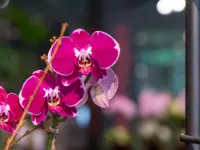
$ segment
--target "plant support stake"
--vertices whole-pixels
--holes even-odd
[[[199,107],[200,95],[199,97],[200,89],[200,84],[199,80],[200,72],[200,60],[199,53],[200,55],[199,48],[199,13],[198,9],[199,5],[199,0],[186,0],[186,9],[185,13],[186,31],[186,123],[185,121],[186,129],[186,135],[181,135],[180,139],[186,143],[186,149],[189,150],[198,150],[200,149],[199,145],[200,141],[198,141],[200,138],[198,137],[199,135]],[[194,143],[198,143],[198,144],[194,144]]]

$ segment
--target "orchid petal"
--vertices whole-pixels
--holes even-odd
[[[103,89],[108,99],[114,98],[112,97],[116,94],[118,87],[118,80],[117,76],[111,68],[107,70],[107,77],[106,75],[103,79],[99,79],[98,83]]]
[[[69,107],[65,106],[64,108],[65,116],[70,117],[74,117],[78,115],[77,109],[74,107]]]
[[[99,81],[95,83],[95,81],[92,77],[89,81],[90,86],[92,86],[90,93],[91,97],[96,105],[103,108],[107,108],[109,105],[109,100],[113,98],[113,97],[116,93],[118,88],[118,79],[116,75],[112,69],[111,68],[107,70],[106,71],[106,76],[105,76],[101,79],[99,79]]]
[[[62,86],[61,84],[60,89],[60,90],[64,97],[63,100],[65,104],[66,105],[70,107],[75,106],[81,102],[85,94],[85,90],[83,84],[83,83],[79,78],[78,80],[69,86],[67,87]]]
[[[96,77],[97,80],[103,78],[105,75],[106,77],[106,70],[105,69],[101,69],[98,64],[98,63],[94,61],[94,65],[92,73],[92,75]]]
[[[66,104],[61,104],[61,105],[50,107],[49,106],[49,110],[53,113],[59,114],[60,115],[64,117],[75,117],[77,115],[77,111],[75,107],[68,107],[64,105]]]
[[[28,102],[34,91],[39,82],[39,79],[34,76],[32,76],[28,78],[23,85],[19,95],[20,102],[21,106],[25,109],[27,107],[28,103]],[[42,109],[44,105],[45,101],[44,94],[45,94],[43,89],[46,88],[46,89],[48,88],[46,84],[43,81],[43,83],[38,90],[36,94],[28,111],[33,114],[38,115],[42,112]]]
[[[86,82],[84,89],[85,87],[85,94],[82,100],[79,104],[76,105],[77,108],[82,106],[87,103],[88,100],[90,96],[90,91],[92,86],[97,83],[97,81],[95,77],[94,76],[90,76],[90,77],[87,83]],[[82,80],[85,80],[85,78],[82,78]]]
[[[108,108],[109,106],[109,102],[105,92],[104,91],[104,90],[101,86],[97,85],[95,87],[94,85],[91,89],[90,94],[93,101],[96,105],[102,108]]]
[[[86,104],[88,100],[89,97],[88,94],[86,94],[82,101],[76,105],[76,108],[78,108]]]
[[[32,117],[32,123],[35,125],[37,125],[43,122],[45,119],[48,112],[48,108],[47,105],[44,105],[43,109],[42,107],[42,113],[38,116],[37,116],[32,115],[31,119]]]
[[[74,72],[74,73],[68,76],[63,76],[57,75],[57,78],[61,78],[58,80],[62,80],[61,81],[64,86],[68,86],[75,82],[80,76],[80,73],[78,72]]]
[[[11,113],[12,111],[13,119],[17,121],[18,120],[20,119],[23,113],[23,110],[21,106],[20,107],[19,99],[17,95],[13,93],[9,93],[11,94],[8,94],[6,99],[7,101],[8,106],[9,104],[10,109]]]
[[[71,36],[70,36],[74,45],[74,48],[75,46],[77,50],[81,50],[84,49],[86,50],[88,48],[89,44],[90,37],[89,33],[82,29],[76,29],[76,30],[72,32]]]
[[[53,87],[55,86],[55,80],[51,74],[47,73],[44,79],[44,82],[50,86]],[[32,75],[33,76],[38,77],[36,78],[40,79],[44,73],[44,71],[42,70],[37,70],[33,72]]]
[[[86,88],[85,86],[86,91],[85,95],[80,103],[79,103],[75,106],[78,108],[82,106],[87,103],[88,100],[91,87],[92,86],[89,86],[87,87],[88,84],[86,84]]]
[[[15,128],[13,127],[8,123],[9,124],[3,123],[5,124],[0,124],[0,128],[5,131],[12,134],[14,132]]]
[[[73,72],[74,68],[74,66],[76,58],[73,45],[71,40],[70,37],[66,36],[65,35],[62,39],[62,42],[52,62],[50,62],[52,55],[55,50],[56,46],[58,42],[58,40],[53,44],[48,54],[48,61],[49,61],[52,68],[57,74],[64,75],[69,75]]]
[[[3,102],[5,102],[5,100],[7,93],[4,88],[0,86],[0,103]]]
[[[115,39],[108,34],[104,32],[98,31],[97,31],[93,33],[91,37],[90,44],[92,48],[92,57],[96,59],[99,64],[100,68],[105,69],[107,69],[114,65],[118,59],[120,53],[120,49],[119,45]]]

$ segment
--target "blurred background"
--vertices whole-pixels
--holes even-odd
[[[40,59],[41,54],[49,52],[50,44],[49,39],[53,36],[58,36],[60,32],[62,22],[69,22],[69,27],[66,34],[70,34],[75,28],[83,28],[87,30],[91,33],[96,30],[102,30],[112,35],[119,43],[121,47],[121,54],[118,62],[113,68],[118,76],[119,80],[119,88],[116,96],[112,99],[110,108],[106,109],[100,109],[91,102],[88,103],[79,109],[79,116],[74,119],[70,119],[66,122],[59,126],[59,133],[57,141],[57,150],[184,150],[184,145],[179,142],[179,134],[184,132],[185,92],[185,44],[184,18],[185,0],[76,0],[0,0],[0,85],[4,87],[9,91],[18,93],[24,81],[34,70],[44,68],[45,64]],[[31,134],[17,145],[16,150],[45,150],[46,134],[42,131],[38,130],[33,134]],[[0,133],[0,148],[4,147],[8,134],[2,131]],[[27,125],[19,132],[23,133],[31,125]]]

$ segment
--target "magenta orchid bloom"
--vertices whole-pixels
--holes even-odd
[[[97,80],[96,78],[92,77],[90,79],[86,85],[87,93],[83,101],[78,105],[79,107],[83,105],[83,104],[87,102],[88,97],[90,96],[94,103],[98,106],[102,108],[108,108],[109,106],[110,100],[113,98],[117,91],[118,87],[118,79],[116,75],[111,68],[106,71],[107,76],[105,76],[101,79]]]
[[[4,89],[4,88],[0,86],[0,128],[7,132],[12,133],[13,133],[20,119],[22,114],[23,114],[23,110],[19,103],[19,99],[17,95],[13,93],[11,93],[7,94],[7,93]]]
[[[119,44],[115,40],[115,39],[108,34],[101,31],[95,31],[90,37],[89,33],[82,29],[77,29],[69,36],[64,36],[62,39],[62,43],[57,52],[53,60],[50,64],[53,70],[58,74],[62,75],[62,82],[66,87],[75,81],[82,75],[87,75],[91,73],[93,75],[98,79],[106,75],[106,70],[114,65],[118,59],[120,51]],[[48,54],[48,60],[50,60],[54,50],[58,41],[58,39],[52,46]]]
[[[48,73],[44,80],[35,96],[35,97],[28,111],[32,116],[32,121],[34,125],[40,124],[46,117],[48,110],[53,113],[55,113],[65,117],[74,117],[77,115],[77,111],[75,107],[74,106],[81,102],[85,94],[82,81],[78,80],[69,86],[65,87],[64,87],[59,78],[55,79],[49,74]],[[39,82],[39,78],[42,76],[43,72],[42,70],[38,70],[38,71],[33,72],[32,76],[27,79],[23,85],[19,95],[20,101],[21,106],[24,108],[27,106],[29,99]]]

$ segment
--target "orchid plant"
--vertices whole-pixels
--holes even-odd
[[[5,150],[9,150],[19,141],[37,128],[43,128],[49,135],[47,146],[47,150],[54,150],[55,148],[56,133],[58,132],[57,126],[64,120],[70,117],[75,117],[78,115],[77,108],[83,105],[90,96],[95,104],[103,108],[109,107],[109,100],[114,96],[117,91],[118,85],[118,79],[111,67],[115,64],[119,57],[120,51],[119,45],[115,39],[105,32],[99,31],[94,32],[91,36],[88,32],[82,29],[77,29],[69,36],[63,36],[67,26],[67,24],[63,24],[63,27],[61,31],[60,37],[51,39],[52,44],[47,56],[43,54],[42,58],[45,62],[47,66],[44,70],[36,70],[25,80],[19,93],[19,95],[12,93],[8,94],[3,87],[0,87],[0,128],[3,130],[12,134],[7,143]],[[15,138],[20,128],[22,127],[27,114],[31,115],[32,124],[36,127],[31,130],[26,132],[18,139]],[[52,118],[52,125],[49,127],[45,127],[45,122],[50,118]]]

